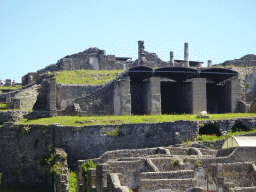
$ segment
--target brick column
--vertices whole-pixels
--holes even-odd
[[[207,111],[207,106],[206,89],[206,78],[196,78],[192,79],[192,105],[193,113],[196,114],[202,111]]]
[[[208,68],[211,68],[212,66],[212,60],[208,60]]]
[[[7,94],[6,97],[6,108],[8,109],[12,109],[12,98],[11,94]]]
[[[237,106],[238,102],[241,98],[241,93],[240,80],[236,77],[232,79],[231,82],[231,113],[235,113],[238,112]]]
[[[95,191],[96,187],[96,169],[94,168],[90,168],[89,170],[88,168],[87,175],[87,192],[91,192]]]
[[[174,52],[172,50],[170,53],[170,65],[168,66],[174,67]]]
[[[144,52],[144,41],[138,41],[138,66],[142,65],[141,64],[141,59],[142,55]]]
[[[11,79],[6,79],[5,84],[5,86],[10,87],[11,85]]]
[[[102,192],[106,191],[107,185],[107,176],[109,173],[109,164],[101,164],[96,166],[96,191],[98,192]]]
[[[114,114],[118,116],[125,115],[131,115],[131,103],[130,84],[130,77],[128,76],[123,76],[121,79],[116,81],[114,87]]]
[[[56,167],[54,170],[59,172],[60,174],[61,175],[55,174],[54,175],[54,180],[56,191],[69,192],[69,183],[68,178],[69,180],[68,172],[67,155],[67,153],[61,148],[55,148],[56,158]]]
[[[161,98],[160,81],[160,77],[152,77],[150,78],[149,87],[150,100],[150,104],[149,111],[150,109],[150,114],[161,114]]]
[[[185,43],[184,46],[184,53],[185,67],[189,67],[189,48],[188,43]]]
[[[52,78],[51,80],[50,78],[50,87],[49,100],[50,116],[56,116],[56,79]]]

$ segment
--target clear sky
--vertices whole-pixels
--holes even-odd
[[[21,83],[21,77],[29,72],[34,72],[58,61],[65,56],[80,52],[91,47],[95,47],[106,50],[106,55],[114,55],[122,57],[132,57],[132,61],[138,58],[138,40],[144,40],[145,51],[154,52],[164,61],[170,61],[170,51],[174,51],[174,59],[184,59],[184,43],[189,42],[189,60],[204,61],[203,67],[207,65],[207,60],[212,60],[214,65],[229,60],[238,59],[247,54],[256,54],[255,44],[256,40],[256,0],[136,0],[77,0],[73,1],[67,0],[0,0],[0,79],[13,79]]]

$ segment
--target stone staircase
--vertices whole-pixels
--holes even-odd
[[[178,170],[178,171],[158,172],[149,172],[141,173],[140,175],[139,184],[139,188],[140,192],[149,191],[156,191],[161,189],[167,189],[171,191],[185,191],[189,189],[194,188],[197,186],[197,181],[194,177],[194,171],[192,170]]]

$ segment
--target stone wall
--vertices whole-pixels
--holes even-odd
[[[88,95],[92,93],[98,89],[103,87],[103,85],[85,85],[77,84],[79,85],[67,84],[63,84],[57,83],[56,86],[57,95],[56,97],[57,105],[57,109],[59,110],[63,110],[69,105],[67,104],[71,104],[72,101],[79,97],[87,96]]]
[[[222,163],[214,164],[214,163],[208,166],[207,175],[208,179],[218,183],[215,184],[218,186],[222,185],[224,187],[225,183],[231,185],[232,182],[232,188],[239,187],[250,187],[255,185],[255,178],[252,171],[253,167],[252,168],[253,164],[251,163],[241,162],[238,162],[234,163]],[[225,189],[228,190],[230,189]]]
[[[14,99],[19,99],[20,101],[20,105],[18,109],[33,109],[34,107],[35,102],[36,104],[38,93],[39,95],[39,89],[42,87],[39,85],[35,85],[26,89],[24,89],[17,93],[13,98]]]

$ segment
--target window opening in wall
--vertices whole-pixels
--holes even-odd
[[[248,128],[240,122],[239,122],[233,126],[231,130],[232,132],[241,131],[248,131]]]
[[[202,126],[199,130],[199,135],[203,134],[204,135],[208,135],[211,134],[209,135],[217,134],[215,135],[219,136],[221,135],[219,129],[220,128],[216,125],[210,124],[206,124],[206,126],[205,124],[203,128]]]

